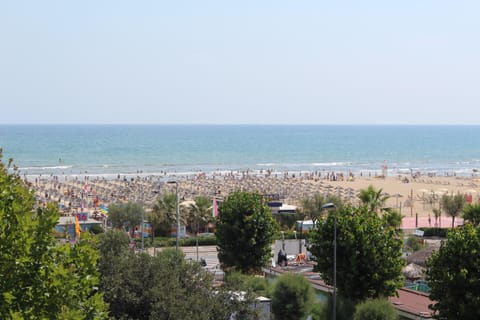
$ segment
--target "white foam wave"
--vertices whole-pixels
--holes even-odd
[[[319,163],[311,163],[312,166],[331,167],[334,166],[348,166],[352,164],[349,162],[321,162]]]
[[[48,170],[65,169],[69,169],[73,167],[74,166],[68,165],[64,165],[66,166],[53,166],[35,167],[20,167],[19,170]]]

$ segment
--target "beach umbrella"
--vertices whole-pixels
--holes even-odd
[[[404,196],[399,193],[396,193],[392,196],[396,198],[396,208],[398,208],[398,198],[403,197]]]

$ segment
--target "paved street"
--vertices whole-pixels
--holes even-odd
[[[198,246],[198,259],[204,258],[207,264],[207,268],[209,269],[217,267],[219,268],[219,259],[218,261],[216,246]],[[197,252],[196,247],[181,247],[182,250],[186,256],[187,259],[197,260]]]

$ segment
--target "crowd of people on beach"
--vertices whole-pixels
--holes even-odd
[[[139,201],[147,205],[151,205],[164,194],[170,192],[175,192],[174,187],[166,181],[165,176],[145,175],[147,176],[122,175],[118,174],[115,179],[107,179],[103,177],[81,176],[37,176],[29,182],[35,191],[38,204],[43,205],[49,202],[56,202],[61,206],[63,215],[74,214],[80,210],[88,210],[95,211],[99,205],[126,201]],[[274,174],[270,171],[254,174],[248,171],[228,172],[209,175],[201,173],[188,177],[181,177],[167,176],[178,182],[178,192],[180,200],[193,200],[196,196],[221,197],[238,190],[256,192],[263,194],[275,194],[285,202],[294,202],[319,192],[333,193],[339,196],[349,195],[353,198],[353,189],[348,193],[342,188],[330,186],[324,182],[344,181],[342,173],[329,172],[322,177],[322,172],[292,173]]]
[[[479,196],[474,189],[476,185],[474,179],[453,177],[443,177],[435,183],[425,176],[398,175],[398,177],[385,177],[378,175],[365,175],[361,172],[356,176],[350,171],[345,172],[323,171],[297,172],[277,172],[273,170],[254,171],[250,170],[234,171],[210,173],[199,172],[192,175],[178,176],[173,173],[163,172],[159,175],[138,174],[117,174],[108,179],[104,176],[84,175],[67,176],[43,175],[24,177],[31,185],[35,193],[38,205],[44,205],[49,202],[57,202],[63,215],[72,215],[84,211],[101,218],[100,206],[105,207],[112,203],[131,201],[143,203],[148,209],[166,193],[173,193],[177,191],[180,201],[191,200],[198,196],[202,196],[222,198],[234,191],[258,192],[264,195],[275,195],[277,200],[290,204],[300,206],[305,198],[311,198],[316,194],[337,196],[351,203],[358,202],[358,193],[360,189],[367,188],[369,184],[374,184],[388,192],[396,200],[392,205],[398,208],[403,198],[404,207],[411,205],[417,205],[411,211],[419,212],[428,211],[417,204],[413,204],[414,200],[425,202],[425,190],[432,191],[438,185],[450,188],[469,194],[474,201]],[[424,191],[412,199],[414,189]],[[179,184],[176,191],[174,185],[166,182],[174,180]],[[406,183],[415,185],[406,187]]]

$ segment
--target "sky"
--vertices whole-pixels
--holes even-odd
[[[0,124],[132,123],[137,124],[480,124],[480,1],[407,0],[403,1],[289,1],[277,0],[207,1],[160,1],[80,0],[0,1]]]

